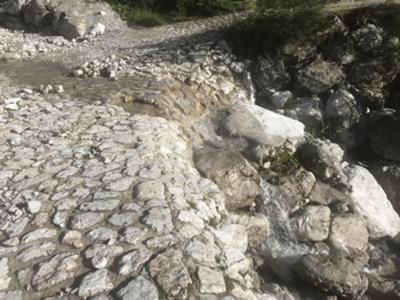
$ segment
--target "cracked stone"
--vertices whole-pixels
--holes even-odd
[[[151,251],[145,248],[141,248],[132,251],[126,254],[119,260],[118,265],[118,273],[121,275],[131,275],[135,276],[138,275],[141,270],[146,262],[150,259],[152,255]]]
[[[173,249],[169,249],[163,253],[159,254],[156,258],[151,261],[149,265],[149,270],[150,274],[165,291],[169,295],[177,298],[180,293],[185,293],[186,290],[192,283],[189,273],[183,261],[183,256],[181,252],[177,250]]]
[[[90,273],[84,276],[79,287],[78,292],[79,297],[88,297],[112,290],[114,286],[109,276],[109,270],[98,270]]]
[[[53,286],[64,281],[75,277],[75,273],[79,266],[79,255],[75,254],[67,253],[62,253],[56,255],[48,261],[40,264],[37,271],[34,275],[32,282],[33,287],[38,290],[42,290]]]

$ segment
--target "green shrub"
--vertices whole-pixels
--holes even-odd
[[[317,33],[328,26],[330,20],[329,15],[325,13],[318,7],[306,5],[295,9],[285,9],[279,10],[263,11],[252,17],[231,27],[227,32],[227,38],[233,46],[241,52],[249,52],[250,55],[267,51],[275,50],[290,41],[299,41],[314,40],[318,38]]]

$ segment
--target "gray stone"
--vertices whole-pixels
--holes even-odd
[[[102,213],[86,212],[88,213],[81,213],[73,215],[71,219],[69,224],[71,229],[79,229],[77,230],[85,229],[89,228],[101,222],[104,218],[104,214]]]
[[[331,232],[329,237],[329,241],[333,249],[334,249],[342,255],[348,257],[352,259],[360,255],[367,250],[368,246],[368,239],[369,235],[366,223],[363,219],[355,215],[347,215],[343,216],[337,216],[333,219],[331,227]]]
[[[201,293],[212,294],[218,294],[225,293],[226,291],[226,287],[223,275],[222,273],[205,267],[199,267],[198,274],[199,279],[200,283],[200,291]]]
[[[366,24],[362,26],[362,27],[351,33],[351,35],[357,46],[361,51],[366,52],[376,48],[382,44],[383,40],[383,29],[375,25],[370,23],[366,23]]]
[[[37,229],[26,234],[22,237],[21,242],[26,243],[42,239],[49,239],[53,238],[57,235],[57,231],[56,229],[46,228],[40,228],[42,229]]]
[[[62,253],[58,254],[49,260],[45,262],[40,264],[36,272],[33,277],[32,283],[33,287],[37,290],[42,290],[51,287],[60,283],[64,281],[75,277],[75,273],[79,267],[80,264],[79,259],[79,255],[68,253]]]
[[[233,210],[245,207],[251,207],[254,203],[255,198],[260,194],[260,189],[258,185],[258,176],[257,172],[241,154],[230,150],[222,150],[203,149],[195,151],[194,159],[196,167],[202,174],[216,183],[225,194],[225,205],[228,210]]]
[[[99,228],[97,228],[91,231],[87,234],[87,236],[91,241],[100,242],[106,242],[110,240],[116,240],[118,237],[118,233],[114,230],[109,228],[103,227]]]
[[[145,248],[139,248],[128,253],[121,257],[121,258],[118,262],[118,274],[127,276],[125,275],[137,276],[140,272],[146,262],[150,259],[152,255],[151,251]]]
[[[143,218],[142,219],[142,223],[146,225],[150,228],[156,232],[160,234],[166,234],[171,232],[174,228],[172,221],[170,210],[168,209],[163,208],[155,207],[146,212]]]
[[[145,201],[147,200],[158,199],[165,199],[165,188],[163,183],[159,180],[150,180],[142,182],[135,186],[134,195],[137,199]]]
[[[129,244],[136,245],[140,243],[144,238],[146,234],[146,231],[142,229],[135,227],[125,227],[123,231],[121,237],[120,235],[120,240]]]
[[[78,295],[85,298],[88,297],[112,290],[114,286],[109,276],[109,270],[98,270],[87,274],[83,277],[78,290]]]
[[[130,281],[127,285],[122,288],[117,292],[117,296],[119,300],[159,300],[159,295],[156,286],[144,277],[143,276],[139,276],[134,279]]]
[[[137,216],[135,213],[131,212],[125,212],[121,213],[116,213],[110,216],[107,220],[108,223],[115,226],[125,227],[133,224],[134,223]]]
[[[120,255],[124,250],[121,246],[113,245],[94,244],[85,250],[84,254],[85,258],[89,259],[96,256],[103,256],[107,258],[111,258]]]
[[[26,248],[17,254],[16,258],[20,261],[24,263],[40,257],[48,256],[53,253],[56,249],[56,245],[53,243],[47,242],[40,244],[31,246]]]
[[[113,191],[117,191],[122,192],[128,190],[130,186],[132,186],[134,179],[133,177],[124,177],[119,179],[118,179],[115,181],[106,185],[106,189]]]
[[[27,206],[28,213],[29,212],[33,214],[37,214],[36,213],[40,212],[41,206],[41,202],[36,200],[31,200],[33,201],[28,201]]]
[[[182,293],[184,294],[186,290],[192,283],[188,270],[183,262],[183,256],[181,252],[174,249],[170,249],[160,254],[149,263],[149,270],[150,274],[157,282],[160,287],[169,295],[173,297],[178,297]]]
[[[325,61],[321,59],[317,59],[317,60],[308,65],[297,72],[296,77],[297,83],[303,88],[315,94],[319,94],[338,84],[344,80],[346,76],[340,67],[340,66],[334,63]]]
[[[358,270],[357,266],[349,260],[339,256],[331,257],[323,255],[307,255],[302,258],[296,266],[296,269],[300,277],[311,285],[316,285],[337,295],[343,297],[361,297],[367,289],[368,285],[368,281]]]
[[[264,91],[266,89],[280,89],[290,81],[290,76],[286,70],[283,60],[278,57],[263,56],[263,57],[260,56],[257,60],[254,72],[254,80],[260,92]]]
[[[246,229],[243,225],[235,224],[226,224],[228,225],[223,225],[219,228],[212,231],[218,239],[224,246],[226,248],[230,248],[237,249],[243,253],[247,252],[248,242],[248,238],[247,234]]]
[[[0,292],[0,300],[22,300],[23,292],[18,290],[14,291],[10,291]]]
[[[62,243],[73,247],[76,248],[80,248],[84,246],[83,240],[82,233],[78,231],[69,231],[67,232],[66,232],[62,239]]]
[[[96,269],[103,269],[107,267],[108,262],[107,258],[106,258],[102,256],[95,256],[91,258],[91,262],[92,266]]]
[[[328,206],[323,206],[307,205],[301,215],[295,219],[296,228],[299,236],[301,240],[318,242],[316,241],[322,241],[328,238],[330,228],[331,212]]]
[[[348,193],[348,200],[354,212],[362,217],[366,222],[369,233],[371,238],[379,238],[387,236],[394,237],[400,232],[400,217],[393,208],[393,207],[382,188],[368,170],[360,166],[353,165],[345,168],[344,171],[348,178],[348,182],[351,188],[351,189]]]
[[[9,274],[10,270],[8,264],[8,258],[4,258],[0,259],[0,291],[3,290],[7,290],[12,279]]]

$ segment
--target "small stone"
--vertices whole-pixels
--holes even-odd
[[[60,211],[59,211],[55,213],[52,220],[53,224],[61,228],[65,228],[66,226],[67,219],[69,214],[68,212]]]
[[[128,227],[123,230],[122,235],[120,238],[120,240],[129,244],[136,245],[140,243],[144,238],[146,234],[146,231],[136,227]]]
[[[134,223],[137,215],[131,212],[124,212],[122,213],[116,213],[110,216],[110,217],[107,221],[110,225],[125,227],[130,225]]]
[[[78,69],[77,69],[73,71],[73,75],[76,77],[82,77],[84,73],[82,70]]]
[[[102,201],[97,201],[87,202],[83,203],[79,208],[80,210],[85,211],[109,211],[113,210],[118,207],[119,203],[120,205],[120,200],[100,200]]]
[[[159,300],[158,290],[154,284],[142,276],[138,276],[127,284],[126,286],[122,288],[117,292],[117,296],[119,300]]]
[[[53,238],[57,235],[57,231],[56,229],[46,228],[40,228],[42,229],[37,229],[32,231],[28,233],[23,236],[21,241],[24,243],[27,243],[41,239],[49,239]]]
[[[93,230],[89,232],[87,236],[91,241],[95,241],[106,242],[110,240],[117,239],[118,235],[118,234],[115,230],[108,228],[102,227]]]
[[[64,89],[62,85],[55,85],[54,88],[55,93],[60,94],[64,93]]]
[[[150,180],[139,183],[136,187],[134,191],[134,195],[137,199],[145,201],[148,200],[158,199],[162,200],[165,199],[165,189],[164,185],[162,181],[156,180]]]
[[[116,256],[120,255],[124,250],[122,247],[114,245],[93,244],[88,248],[85,250],[84,255],[86,259],[90,259],[95,256],[103,256],[109,259]]]
[[[79,296],[84,298],[112,290],[114,286],[109,276],[109,271],[104,269],[102,270],[94,271],[84,276],[79,287],[78,292]]]
[[[248,239],[246,229],[243,225],[235,224],[227,224],[229,225],[224,225],[217,229],[213,231],[215,235],[222,243],[226,248],[232,248],[237,249],[244,253],[247,251],[248,243]]]
[[[70,221],[70,225],[71,229],[78,229],[78,230],[82,229],[86,229],[91,227],[101,222],[104,218],[104,214],[102,213],[86,212],[88,213],[83,213],[74,215],[71,219]]]
[[[171,214],[169,209],[162,208],[158,207],[155,207],[146,212],[146,213],[142,220],[143,223],[156,232],[160,234],[166,234],[171,232],[174,228],[173,226]]]
[[[68,231],[64,236],[62,239],[62,243],[67,245],[72,246],[75,248],[80,248],[84,246],[83,242],[83,238],[81,232],[77,231]]]
[[[0,300],[22,300],[22,295],[23,295],[22,291],[17,290],[15,291],[10,291],[0,292]]]
[[[16,257],[18,260],[25,263],[34,259],[41,257],[48,256],[53,253],[56,249],[56,248],[55,244],[48,242],[26,248],[19,253]]]
[[[133,183],[134,178],[132,177],[124,177],[117,180],[106,185],[106,189],[112,191],[117,191],[122,192],[128,190]]]
[[[198,274],[199,279],[200,283],[200,291],[201,293],[212,294],[218,294],[225,293],[226,291],[226,287],[223,275],[221,272],[218,272],[208,268],[204,267],[199,267]]]
[[[0,290],[4,290],[8,289],[8,287],[11,281],[11,277],[9,275],[9,269],[8,262],[8,258],[4,258],[0,259]]]
[[[108,262],[107,258],[106,258],[102,256],[94,256],[91,260],[91,262],[92,266],[96,269],[103,269],[107,267]]]
[[[27,208],[28,212],[33,213],[31,214],[35,214],[39,212],[41,208],[41,203],[40,201],[32,200],[27,203]]]

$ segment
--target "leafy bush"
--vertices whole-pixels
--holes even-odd
[[[159,25],[166,22],[187,20],[198,17],[205,17],[233,12],[241,10],[256,8],[255,7],[256,0],[105,0],[109,2],[120,15],[131,24],[137,24],[150,26]]]
[[[330,17],[317,6],[307,4],[299,5],[305,1],[299,0],[288,0],[284,1],[272,0],[260,0],[259,4],[261,8],[259,13],[248,19],[231,27],[227,32],[227,38],[235,48],[244,51],[252,51],[246,54],[255,54],[252,52],[263,52],[276,49],[292,40],[299,41],[314,40],[318,37],[317,33],[328,26],[330,22]],[[264,10],[275,3],[282,9],[272,10]],[[306,0],[318,4],[322,2],[316,0]],[[289,4],[294,5],[289,9],[287,8]]]

